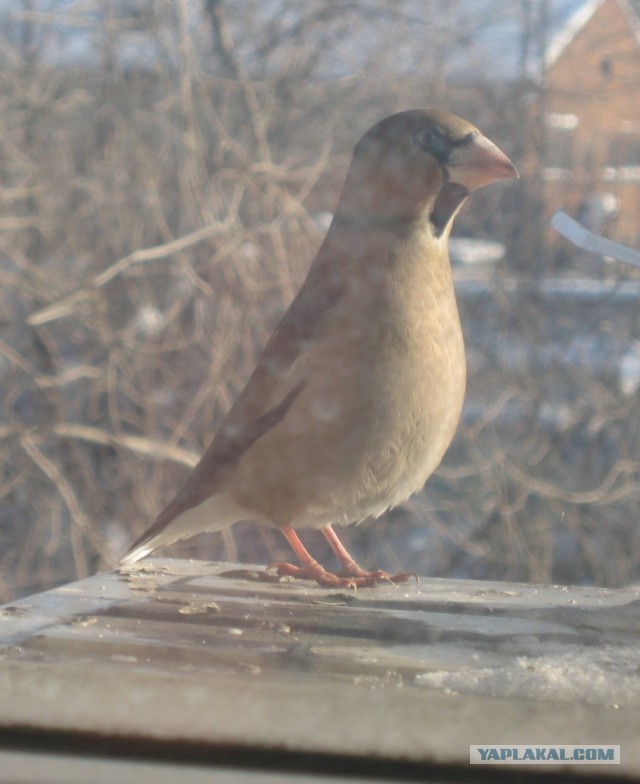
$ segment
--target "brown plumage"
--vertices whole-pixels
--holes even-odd
[[[407,579],[406,574],[392,576],[360,569],[340,543],[330,524],[352,524],[396,506],[421,488],[440,461],[454,434],[462,407],[465,385],[465,357],[447,250],[448,237],[455,214],[471,189],[517,174],[508,158],[467,121],[441,111],[413,110],[389,116],[371,128],[357,144],[335,216],[305,282],[268,343],[250,379],[184,486],[147,532],[131,548],[120,564],[128,566],[161,546],[201,532],[218,530],[246,518],[280,527],[303,565],[277,564],[280,573],[312,577],[323,585],[368,586],[382,579]],[[293,529],[304,526],[320,528],[343,565],[341,576],[325,571],[305,550]]]

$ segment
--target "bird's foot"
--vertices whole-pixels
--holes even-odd
[[[270,565],[266,570],[275,570],[279,576],[282,576],[313,580],[322,586],[336,588],[347,588],[356,589],[364,583],[360,583],[358,578],[350,576],[341,576],[327,570],[316,562],[301,566],[285,562],[279,562]]]
[[[393,584],[405,582],[412,578],[418,579],[416,573],[402,573],[391,575],[384,571],[380,570],[367,572],[356,565],[356,569],[344,571],[338,574],[327,570],[315,561],[305,566],[299,566],[286,562],[284,563],[275,563],[269,566],[268,570],[274,569],[279,576],[288,576],[301,579],[310,579],[325,587],[354,589],[365,587],[372,587],[381,583]]]
[[[400,573],[392,575],[382,570],[369,571],[365,570],[357,563],[346,549],[331,526],[327,525],[321,529],[331,548],[342,565],[341,576],[355,578],[360,586],[373,586],[379,583],[386,583],[393,584],[406,582],[413,577],[418,584],[419,580],[417,573]]]

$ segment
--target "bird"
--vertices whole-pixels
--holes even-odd
[[[363,569],[344,547],[333,528],[375,518],[419,492],[438,465],[456,432],[467,384],[465,353],[447,246],[453,220],[471,190],[518,175],[515,166],[503,152],[467,120],[438,109],[414,109],[395,113],[377,122],[357,142],[331,224],[301,288],[268,341],[248,381],[223,420],[212,441],[178,493],[117,565],[126,569],[158,548],[200,533],[220,530],[244,519],[277,527],[288,541],[300,564],[283,562],[270,565],[279,575],[314,580],[323,587],[355,588],[408,581],[413,573]],[[301,528],[320,529],[341,565],[340,571],[327,570],[308,552],[296,532]]]

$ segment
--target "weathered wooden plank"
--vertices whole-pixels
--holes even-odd
[[[170,763],[166,761],[152,762],[145,760],[125,760],[110,758],[97,758],[80,754],[72,755],[56,753],[36,754],[24,752],[0,752],[0,781],[17,784],[326,784],[327,776],[284,771],[272,772],[227,766],[216,766],[213,772],[211,765]],[[331,784],[370,784],[371,779],[349,776],[331,776]],[[401,779],[384,777],[387,784],[400,784]]]
[[[355,759],[407,760],[414,764],[467,765],[470,744],[621,744],[622,766],[608,766],[608,774],[640,772],[640,591],[428,579],[415,584],[337,593],[304,581],[280,580],[257,569],[201,562],[152,559],[127,575],[103,574],[0,608],[0,724],[6,738],[18,737],[14,728],[111,738],[113,749],[126,739],[203,745],[213,750],[228,747],[326,755],[347,755]],[[581,775],[599,771],[596,765],[578,769]]]

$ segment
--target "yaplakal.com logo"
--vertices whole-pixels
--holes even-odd
[[[548,745],[544,746],[524,745],[470,745],[470,764],[477,764],[583,764],[620,764],[620,745]]]

